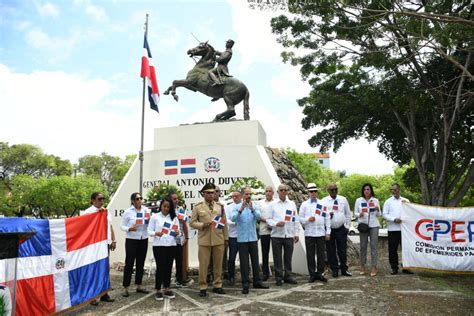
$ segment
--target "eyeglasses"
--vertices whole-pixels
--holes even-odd
[[[313,190],[307,192],[311,193],[316,193],[319,191]]]
[[[284,189],[279,189],[280,192],[286,192],[288,190]]]
[[[329,188],[328,191],[336,191],[339,189],[337,188]]]
[[[140,197],[136,197],[135,200],[136,201],[142,200],[144,198]]]
[[[95,198],[98,200],[101,201],[105,200],[104,199],[104,197]]]

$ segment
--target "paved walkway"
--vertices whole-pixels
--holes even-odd
[[[117,300],[113,303],[102,303],[97,307],[87,306],[70,314],[142,315],[200,315],[217,314],[286,315],[293,314],[297,315],[330,314],[344,315],[419,314],[441,314],[468,315],[474,313],[474,277],[431,275],[404,275],[390,276],[387,271],[381,271],[377,277],[361,276],[330,278],[328,283],[307,283],[306,277],[299,276],[297,285],[285,285],[277,287],[271,278],[267,283],[271,288],[267,290],[250,290],[250,295],[243,295],[239,284],[233,287],[224,286],[227,294],[221,295],[210,293],[208,298],[199,298],[196,283],[185,289],[173,289],[176,295],[176,299],[158,302],[154,300],[154,292],[147,295],[132,292],[129,298],[123,298],[118,290],[110,293]],[[112,275],[112,283],[115,288],[120,289],[121,275]],[[146,280],[147,287],[152,289],[153,277]]]

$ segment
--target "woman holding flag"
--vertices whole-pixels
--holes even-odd
[[[122,296],[127,297],[129,296],[128,288],[130,285],[133,271],[133,267],[136,261],[136,267],[135,284],[138,286],[136,292],[146,294],[150,292],[142,286],[143,273],[144,271],[144,265],[148,247],[148,234],[147,229],[150,218],[150,210],[143,205],[142,204],[142,197],[140,193],[136,192],[131,195],[131,200],[132,206],[124,212],[120,228],[126,233],[125,250],[126,255],[123,279],[123,283],[124,291]]]
[[[155,298],[158,301],[162,301],[164,297],[170,299],[174,299],[175,295],[170,289],[172,266],[176,255],[177,241],[178,236],[180,235],[179,224],[172,201],[168,199],[165,199],[160,202],[159,212],[153,215],[148,226],[148,232],[149,236],[154,236],[153,245],[153,252],[156,263],[156,276],[155,287],[156,291]],[[164,293],[161,292],[162,285],[164,289]]]
[[[361,193],[361,197],[356,200],[354,209],[355,211],[355,215],[358,219],[359,227],[358,225],[360,240],[360,275],[365,275],[366,271],[365,267],[367,260],[367,254],[368,240],[370,235],[371,259],[371,269],[370,276],[377,276],[377,251],[379,227],[380,226],[378,218],[381,214],[378,199],[375,198],[375,194],[372,186],[369,182],[362,186]]]

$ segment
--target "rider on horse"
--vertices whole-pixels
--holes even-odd
[[[232,57],[232,48],[235,42],[230,38],[226,43],[226,48],[224,52],[215,51],[215,55],[219,56],[216,60],[218,64],[216,68],[208,71],[209,76],[213,82],[212,86],[220,85],[225,84],[221,76],[232,77],[229,73],[227,65]]]

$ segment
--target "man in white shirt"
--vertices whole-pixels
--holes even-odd
[[[305,229],[305,237],[306,255],[308,270],[310,276],[309,281],[311,283],[317,280],[324,282],[328,280],[323,276],[325,265],[325,240],[330,240],[331,227],[330,226],[330,217],[328,212],[324,210],[323,204],[318,198],[318,187],[313,183],[309,183],[307,187],[309,196],[309,199],[302,203],[300,207],[299,217],[301,222]],[[315,255],[317,255],[317,271],[316,268]]]
[[[322,200],[323,205],[327,208],[327,212],[329,212],[331,221],[331,227],[330,240],[326,241],[328,259],[333,277],[338,277],[340,268],[342,276],[353,276],[348,270],[347,261],[347,238],[352,216],[348,201],[344,196],[338,195],[338,186],[334,183],[327,186],[327,188],[329,195]]]
[[[401,248],[401,226],[400,228],[401,218],[402,202],[404,201],[409,202],[406,198],[401,197],[400,192],[400,185],[396,183],[391,186],[392,196],[385,201],[383,209],[383,215],[384,219],[388,222],[388,243],[389,261],[391,268],[391,274],[394,275],[398,273],[398,250],[399,244]],[[408,274],[414,274],[410,271],[403,268],[402,272]]]
[[[236,204],[240,204],[242,200],[242,196],[240,192],[236,191],[232,193],[232,198],[233,202],[225,207],[225,211],[227,220],[229,240],[229,244],[228,248],[229,252],[229,257],[227,266],[228,270],[228,280],[230,285],[235,285],[235,263],[238,251],[237,236],[237,229],[235,223],[231,220],[232,214],[233,209]]]
[[[292,268],[292,257],[294,245],[299,239],[299,228],[300,226],[296,207],[295,203],[287,198],[287,189],[286,185],[282,184],[278,187],[278,194],[279,198],[269,205],[269,213],[267,223],[272,229],[271,233],[273,257],[275,269],[276,285],[281,286],[283,282],[291,284],[297,284],[297,281],[291,276]],[[284,252],[284,258],[283,256],[282,249]],[[282,264],[282,258],[284,262]]]
[[[260,225],[259,231],[261,247],[262,255],[262,272],[263,274],[262,281],[267,281],[270,275],[269,260],[269,254],[271,242],[271,227],[267,223],[269,212],[269,206],[273,201],[274,191],[272,186],[267,186],[265,189],[265,199],[260,201],[259,204],[261,212]]]

